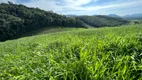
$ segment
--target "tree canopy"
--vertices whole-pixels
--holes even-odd
[[[117,17],[111,17],[103,15],[98,15],[96,16],[82,16],[76,17],[81,20],[85,23],[90,25],[94,27],[98,27],[111,26],[117,26],[125,24],[128,24],[130,22],[122,18],[117,18],[119,17],[115,18]]]
[[[12,2],[8,2],[8,4],[6,3],[1,3],[0,6],[0,41],[5,41],[5,40],[17,38],[21,36],[21,34],[23,34],[27,32],[29,32],[33,30],[38,29],[45,27],[47,27],[62,26],[67,27],[84,27],[84,25],[82,21],[78,19],[74,18],[67,18],[66,16],[57,14],[52,12],[53,11],[45,11],[38,8],[30,8],[20,4],[19,5],[11,3]]]
[[[74,27],[78,28],[81,27],[85,27],[85,23],[86,24],[90,25],[94,27],[113,26],[116,26],[124,24],[127,24],[129,21],[119,18],[116,18],[105,16],[100,15],[96,16],[87,16],[69,17],[65,17],[67,16],[57,14],[51,11],[45,11],[38,8],[30,8],[25,6],[21,4],[14,4],[10,2],[6,3],[1,3],[0,6],[0,41],[4,41],[6,40],[13,39],[21,37],[21,35],[34,30],[46,27],[53,27],[53,28],[58,26],[67,27]]]

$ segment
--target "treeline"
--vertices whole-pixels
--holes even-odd
[[[29,32],[33,30],[42,28],[43,27],[51,27],[56,26],[73,27],[83,27],[85,26],[83,22],[81,20],[74,18],[68,18],[65,16],[54,13],[51,11],[45,11],[38,8],[30,8],[20,4],[19,5],[11,3],[12,2],[8,2],[8,4],[6,3],[1,3],[0,6],[0,41],[3,41],[20,37],[22,33],[23,34],[27,32]]]
[[[85,23],[91,25],[89,26],[98,27],[111,26],[117,26],[125,24],[128,24],[129,22],[130,21],[120,18],[111,17],[102,15],[98,15],[96,16],[78,16],[77,18],[81,20]]]
[[[8,4],[6,3],[1,3],[0,6],[0,41],[4,41],[6,40],[18,38],[22,35],[28,32],[45,27],[55,27],[59,26],[68,27],[85,27],[85,24],[95,27],[112,26],[118,26],[120,25],[129,23],[130,22],[121,18],[117,18],[105,16],[100,15],[96,16],[85,16],[71,17],[67,17],[63,15],[61,15],[54,13],[51,11],[45,11],[38,8],[30,8],[20,4],[19,5],[8,2]]]

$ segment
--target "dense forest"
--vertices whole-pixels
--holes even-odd
[[[55,13],[51,11],[45,11],[38,8],[30,8],[25,6],[21,4],[14,4],[11,2],[7,2],[9,3],[1,3],[0,6],[0,41],[4,41],[6,40],[13,39],[21,37],[21,35],[25,34],[25,33],[33,31],[41,28],[48,27],[53,28],[58,26],[61,27],[77,27],[75,28],[82,27],[86,27],[85,23],[86,24],[95,27],[112,26],[116,26],[129,23],[125,20],[120,18],[116,18],[105,16],[100,16],[102,15],[96,16],[89,16],[67,17],[64,15],[60,15]]]
[[[94,27],[98,27],[111,26],[117,26],[125,24],[128,24],[129,22],[129,21],[122,18],[116,17],[111,17],[103,15],[99,15],[95,16],[82,16],[76,17],[81,20],[85,23],[90,25]]]
[[[67,18],[66,16],[60,15],[57,14],[52,12],[53,11],[46,11],[36,8],[29,8],[23,5],[19,4],[19,5],[11,3],[10,1],[7,5],[7,3],[1,3],[0,6],[0,41],[4,41],[10,39],[12,39],[20,37],[20,35],[30,31],[44,27],[62,26],[67,27],[84,27],[84,25],[82,21],[78,20],[75,18]]]

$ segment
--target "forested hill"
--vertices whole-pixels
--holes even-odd
[[[78,16],[77,18],[81,20],[85,23],[91,26],[96,27],[100,27],[109,26],[109,27],[113,26],[117,26],[127,24],[129,23],[129,21],[122,18],[116,17],[111,17],[103,15],[97,15],[95,16]]]
[[[84,25],[82,21],[78,20],[75,18],[68,18],[65,16],[54,13],[51,11],[46,11],[36,8],[30,8],[20,4],[19,5],[11,3],[10,1],[7,5],[7,3],[1,3],[0,6],[0,41],[3,41],[20,37],[21,35],[22,34],[23,34],[27,32],[29,32],[33,30],[42,28],[43,27],[52,27],[56,26],[73,27],[84,27]]]
[[[38,8],[30,8],[20,4],[14,4],[10,2],[6,3],[1,3],[0,6],[0,41],[3,41],[18,38],[22,36],[20,35],[26,34],[26,33],[46,27],[48,27],[53,28],[58,26],[61,27],[76,27],[76,28],[80,27],[84,27],[86,26],[85,24],[95,27],[113,26],[119,26],[117,25],[127,24],[129,21],[119,18],[117,18],[105,16],[97,15],[99,16],[83,16],[67,17],[63,15],[61,15],[54,13],[51,11],[45,11]]]

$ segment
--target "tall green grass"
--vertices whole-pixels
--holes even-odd
[[[56,80],[114,80],[142,80],[142,25],[127,25],[129,26],[125,26],[110,28],[104,27],[106,28],[88,29],[82,29],[71,31],[62,32],[49,34],[40,35],[31,37],[27,37],[16,40],[14,40],[3,42],[0,43],[0,80]]]

